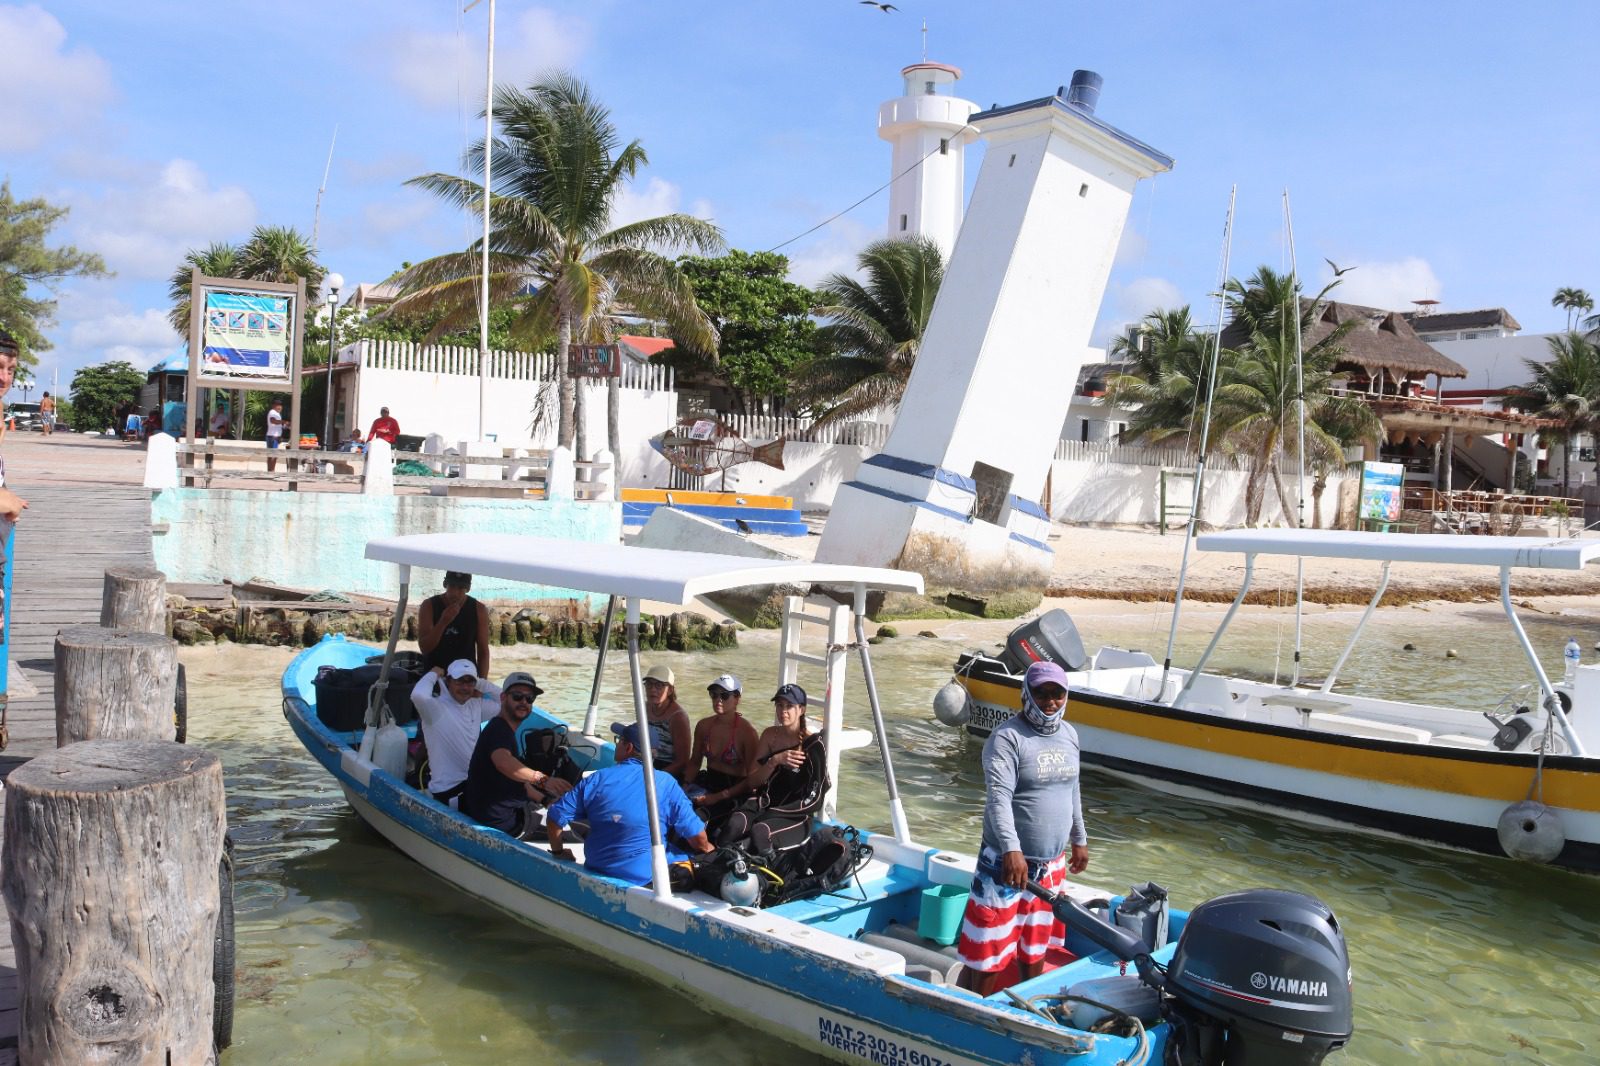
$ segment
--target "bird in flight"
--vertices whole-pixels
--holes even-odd
[[[882,12],[887,13],[898,9],[894,4],[878,2],[878,0],[860,0],[860,3],[867,6],[872,6],[881,10]]]
[[[1341,268],[1330,259],[1325,257],[1325,260],[1333,271],[1335,278],[1356,268],[1352,267]]]

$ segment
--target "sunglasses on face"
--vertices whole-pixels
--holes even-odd
[[[713,701],[719,701],[733,698],[738,694],[719,689],[709,689],[710,697]]]
[[[512,692],[506,694],[509,699],[514,702],[532,704],[535,698],[534,694],[526,692]]]
[[[645,680],[643,684],[645,688],[655,688],[664,689],[667,687],[666,683],[655,680]]]
[[[1067,692],[1058,686],[1051,685],[1043,687],[1030,689],[1030,693],[1036,702],[1053,702],[1064,700],[1067,696]]]

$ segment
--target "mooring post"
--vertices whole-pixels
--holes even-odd
[[[62,628],[54,643],[57,747],[80,741],[100,739],[151,741],[171,740],[174,735],[174,706],[178,668],[176,642],[162,634],[88,626]]]
[[[31,1066],[77,1066],[84,1063],[214,1064],[214,962],[220,900],[219,866],[224,849],[225,803],[220,759],[206,751],[177,744],[98,740],[76,743],[39,756],[11,772],[5,787],[5,828],[0,885],[9,914],[20,995],[18,1056]]]
[[[167,635],[166,576],[156,568],[114,568],[105,571],[100,625],[104,627]]]

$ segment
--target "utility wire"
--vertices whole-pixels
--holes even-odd
[[[775,252],[829,225],[874,197],[902,178],[918,169],[933,155],[941,152],[941,147],[935,147],[899,174],[893,175],[890,179],[850,205],[806,230],[768,249],[768,253]],[[941,139],[945,146],[972,127],[968,122],[949,137]]]

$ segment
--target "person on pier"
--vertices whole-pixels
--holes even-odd
[[[687,773],[692,775],[688,793],[703,817],[714,823],[732,812],[740,785],[756,768],[756,753],[759,737],[754,726],[738,713],[743,686],[736,676],[724,673],[707,686],[713,714],[696,722]]]
[[[562,832],[575,820],[586,820],[591,828],[584,840],[585,855],[584,864],[589,871],[641,885],[651,881],[651,843],[644,777],[639,762],[640,729],[637,723],[617,723],[610,727],[615,738],[615,765],[592,772],[548,809],[545,827],[553,856],[570,859],[571,853],[563,846]],[[704,854],[714,850],[701,821],[676,778],[656,768],[654,776],[659,822],[669,864],[689,858],[673,842],[680,839],[689,849]]]
[[[1079,742],[1074,728],[1065,721],[1069,681],[1060,664],[1036,661],[1024,674],[1021,712],[994,729],[982,750],[986,797],[981,848],[957,947],[964,966],[959,985],[985,997],[998,991],[1013,960],[1018,962],[1021,981],[1041,974],[1048,949],[1063,947],[1066,929],[1047,904],[1025,888],[1029,879],[1054,892],[1064,888],[1066,872],[1081,873],[1089,861],[1080,790]]]
[[[541,691],[532,675],[518,670],[507,676],[501,687],[500,713],[483,728],[471,756],[460,806],[462,812],[482,824],[499,829],[512,836],[522,836],[526,823],[529,800],[543,806],[564,794],[572,787],[568,782],[525,766],[517,755],[516,729],[527,719]]]
[[[687,713],[676,700],[675,675],[670,667],[659,665],[650,668],[643,678],[646,709],[650,727],[651,754],[655,768],[666,772],[683,784],[691,780],[692,726]]]
[[[488,611],[482,603],[469,595],[472,584],[472,575],[459,572],[446,572],[443,583],[443,592],[424,601],[418,611],[418,643],[427,669],[450,664],[460,658],[474,662],[479,678],[488,675],[490,664]]]
[[[374,420],[365,441],[370,442],[374,439],[382,439],[391,445],[395,444],[400,434],[400,425],[390,414],[389,408],[382,407],[378,418]]]
[[[266,445],[269,450],[276,450],[281,448],[286,421],[283,412],[283,400],[274,398],[267,413],[266,420]],[[267,460],[267,471],[272,472],[275,468],[276,458],[269,456]]]
[[[482,678],[470,659],[458,659],[446,667],[437,666],[422,675],[410,695],[419,716],[428,754],[429,776],[427,786],[434,799],[454,807],[465,790],[469,767],[484,723],[496,717],[501,711],[500,689]]]

